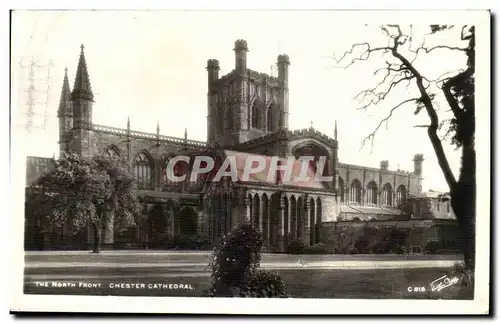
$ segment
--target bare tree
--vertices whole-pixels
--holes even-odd
[[[374,76],[381,80],[372,88],[361,91],[355,98],[362,104],[359,109],[366,110],[385,100],[390,94],[400,91],[402,86],[414,91],[416,95],[401,101],[389,110],[387,115],[363,141],[362,145],[371,140],[373,146],[373,139],[384,123],[387,124],[396,109],[410,105],[416,108],[415,116],[423,110],[428,114],[430,124],[415,126],[427,128],[427,134],[435,152],[440,167],[450,190],[451,204],[457,219],[461,234],[459,242],[464,258],[466,269],[473,271],[475,266],[475,250],[476,158],[474,141],[475,127],[474,87],[475,59],[475,26],[461,26],[460,38],[454,41],[462,46],[441,44],[430,47],[425,46],[426,37],[433,37],[445,31],[458,31],[459,27],[431,25],[429,33],[425,34],[422,41],[418,42],[413,39],[413,29],[411,25],[406,33],[399,25],[380,26],[382,34],[387,38],[387,45],[375,47],[368,42],[354,44],[340,58],[334,60],[340,65],[345,63],[344,69],[355,64],[377,58],[379,54],[386,62],[374,71]],[[427,78],[417,67],[416,60],[421,56],[438,50],[463,52],[466,62],[463,69],[442,75],[434,79]],[[458,179],[456,179],[450,167],[448,159],[442,145],[448,139],[457,149],[461,149],[461,166]],[[437,91],[441,91],[452,114],[452,118],[439,120],[436,98]],[[438,134],[441,130],[445,131],[445,137]]]

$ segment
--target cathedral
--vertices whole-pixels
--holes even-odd
[[[277,77],[255,71],[247,67],[248,46],[246,40],[236,40],[234,46],[235,63],[232,71],[225,75],[219,75],[220,68],[218,59],[207,60],[207,142],[190,140],[186,130],[183,139],[160,134],[159,126],[153,134],[132,130],[128,120],[126,128],[118,128],[95,124],[92,118],[94,97],[82,44],[75,80],[71,89],[66,69],[58,111],[60,152],[71,151],[86,157],[96,154],[116,155],[125,158],[137,181],[136,192],[143,206],[142,218],[136,228],[125,231],[115,229],[112,216],[103,227],[103,245],[115,246],[119,243],[140,247],[146,245],[150,247],[161,246],[162,241],[180,235],[199,235],[213,242],[242,222],[249,222],[263,234],[265,250],[269,252],[285,252],[290,240],[301,240],[307,247],[324,241],[327,229],[337,222],[360,222],[396,219],[401,213],[399,208],[410,195],[417,196],[421,191],[423,155],[414,155],[414,171],[389,170],[388,161],[381,161],[379,168],[341,163],[339,159],[336,121],[333,139],[313,128],[289,130],[289,94],[288,79],[290,60],[287,54],[277,56]],[[166,167],[170,159],[180,155],[189,156],[211,156],[219,164],[228,157],[233,157],[241,166],[248,156],[259,156],[268,161],[275,155],[281,158],[311,156],[317,159],[325,155],[324,175],[332,177],[333,181],[325,182],[312,180],[300,182],[283,181],[278,174],[272,181],[256,174],[245,181],[241,180],[242,169],[238,167],[238,181],[208,181],[206,177],[197,181],[170,182]],[[45,247],[56,246],[75,248],[93,241],[91,231],[75,234],[68,225],[51,233],[38,229],[39,222],[31,220],[27,212],[26,237],[37,236]],[[39,157],[27,157],[27,185],[31,184],[41,173],[50,168],[52,159]],[[181,172],[190,173],[190,165],[186,164]],[[316,168],[313,162],[309,168]]]

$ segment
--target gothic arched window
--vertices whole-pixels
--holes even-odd
[[[381,201],[382,199],[382,204],[385,205],[392,206],[393,204],[393,191],[392,186],[388,183],[386,183],[383,187]]]
[[[252,114],[251,118],[252,124],[251,123],[252,128],[263,129],[264,127],[262,124],[263,115],[265,107],[263,102],[259,99],[256,99],[252,106]]]
[[[371,181],[367,186],[367,203],[376,205],[377,203],[377,199],[378,189],[377,184],[373,181]]]
[[[273,107],[272,105],[268,107],[267,112],[267,130],[268,132],[273,130]]]
[[[361,184],[359,180],[356,179],[352,181],[350,191],[350,201],[352,202],[361,203]]]
[[[134,163],[134,174],[140,188],[151,188],[153,185],[153,162],[146,153],[141,153],[136,156]]]
[[[399,206],[406,202],[406,189],[404,185],[400,185],[397,190],[396,195],[396,206]]]

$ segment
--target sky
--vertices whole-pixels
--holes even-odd
[[[158,121],[161,134],[182,137],[186,127],[189,139],[206,141],[207,85],[206,63],[208,59],[218,59],[221,66],[220,76],[229,73],[234,67],[234,40],[247,39],[249,50],[247,64],[250,69],[270,74],[278,54],[288,54],[291,62],[289,69],[289,127],[295,129],[312,127],[333,138],[335,120],[338,126],[339,160],[346,163],[378,167],[381,160],[389,160],[389,169],[413,170],[413,156],[418,153],[424,154],[423,175],[423,190],[447,190],[447,186],[424,128],[413,127],[429,122],[425,110],[415,117],[415,105],[404,105],[394,113],[388,123],[377,132],[373,146],[369,143],[361,148],[361,142],[398,103],[415,95],[415,85],[397,87],[384,101],[366,111],[356,109],[361,106],[354,98],[360,91],[374,86],[383,74],[374,76],[374,71],[384,64],[385,59],[375,55],[369,61],[357,63],[346,69],[335,61],[356,42],[369,42],[374,46],[387,44],[387,39],[376,24],[366,24],[361,20],[346,20],[331,11],[236,11],[228,12],[206,11],[15,11],[12,24],[12,111],[14,130],[24,137],[23,155],[51,157],[58,154],[58,131],[57,110],[66,66],[72,88],[82,43],[85,47],[85,54],[94,96],[93,123],[124,128],[129,116],[132,129],[155,133]],[[430,79],[464,67],[465,59],[461,53],[445,50],[419,56],[415,63],[418,69]],[[33,126],[27,131],[27,118],[29,74],[31,60],[37,63],[34,73]],[[456,46],[459,36],[456,29],[438,36],[426,37],[426,46],[444,43]],[[452,170],[458,175],[461,154],[445,142],[445,148]],[[418,46],[429,26],[415,24],[412,29],[413,40]],[[438,114],[443,118],[450,115],[438,88],[437,93]]]

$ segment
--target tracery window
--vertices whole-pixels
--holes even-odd
[[[153,185],[153,164],[151,160],[146,153],[141,153],[136,156],[134,163],[134,174],[136,178],[139,188],[151,188]]]
[[[352,181],[350,191],[350,201],[353,202],[361,203],[361,184],[359,180],[356,179]]]
[[[396,195],[396,206],[399,206],[406,202],[406,189],[404,185],[400,185],[397,190]]]
[[[377,185],[375,182],[371,181],[367,186],[367,203],[376,205],[377,203],[377,198],[378,190]]]
[[[392,206],[393,204],[393,193],[392,186],[388,183],[386,183],[383,188],[381,200],[382,200],[382,204],[385,205]]]

